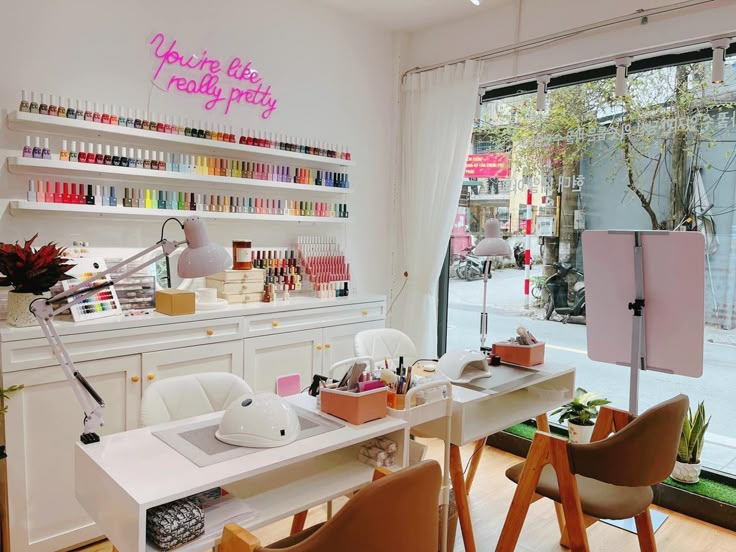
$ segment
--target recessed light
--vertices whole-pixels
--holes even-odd
[[[470,2],[476,6],[479,6],[480,4],[480,0],[470,0]]]

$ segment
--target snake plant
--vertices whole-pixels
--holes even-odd
[[[684,420],[678,448],[677,459],[680,462],[690,464],[699,464],[703,446],[705,433],[709,425],[710,416],[706,422],[704,402],[700,402],[694,416],[689,408],[688,413]]]

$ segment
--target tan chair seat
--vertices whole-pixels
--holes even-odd
[[[575,475],[583,512],[593,517],[607,519],[625,519],[639,514],[648,508],[653,499],[653,492],[651,487],[628,487],[613,485],[583,476]],[[557,480],[553,466],[547,463],[543,468],[539,483],[536,490],[538,494],[560,503],[560,497]],[[513,466],[506,471],[506,477],[518,484],[523,467],[526,463],[522,462]]]

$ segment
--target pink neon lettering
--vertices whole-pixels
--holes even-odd
[[[209,57],[205,48],[200,56],[192,54],[185,58],[176,48],[177,42],[174,38],[166,48],[166,36],[158,32],[148,44],[155,45],[154,54],[160,61],[153,77],[153,82],[159,77],[163,68],[168,65],[178,65],[183,68],[202,72],[200,79],[174,75],[169,78],[165,91],[173,89],[186,93],[202,95],[210,98],[204,103],[205,110],[212,110],[219,102],[224,102],[224,113],[228,114],[232,104],[244,103],[264,107],[260,117],[268,119],[277,106],[277,100],[271,94],[271,85],[265,85],[257,70],[253,69],[251,60],[244,64],[240,57],[234,57],[230,62],[226,71],[228,77],[240,82],[244,81],[258,87],[242,89],[236,86],[231,87],[226,98],[223,87],[219,85],[219,74],[223,69],[223,65],[218,59]]]

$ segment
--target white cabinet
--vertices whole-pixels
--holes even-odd
[[[275,392],[276,379],[280,376],[297,373],[301,376],[301,388],[310,385],[313,374],[326,374],[330,366],[334,363],[354,356],[353,347],[354,336],[360,331],[383,327],[383,320],[361,323],[340,325],[321,329],[289,332],[268,336],[245,339],[244,352],[245,363],[244,376],[246,381],[257,391]]]
[[[173,349],[142,354],[143,390],[154,381],[164,378],[206,372],[230,372],[243,378],[243,349],[241,340]]]
[[[99,536],[99,532],[75,498],[74,481],[73,449],[83,429],[83,413],[60,367],[53,366],[3,374],[4,386],[24,384],[25,388],[11,397],[5,421],[6,442],[8,455],[6,462],[8,493],[13,505],[9,510],[10,542],[12,551],[44,552],[62,549]],[[105,401],[103,435],[124,431],[136,426],[139,413],[141,391],[139,354],[90,362],[81,362],[76,365]]]
[[[244,340],[244,378],[254,391],[264,391],[275,392],[275,383],[277,378],[284,375],[298,373],[301,378],[301,387],[311,384],[312,374],[319,371],[321,365],[322,329],[291,332],[269,336],[250,338]]]

